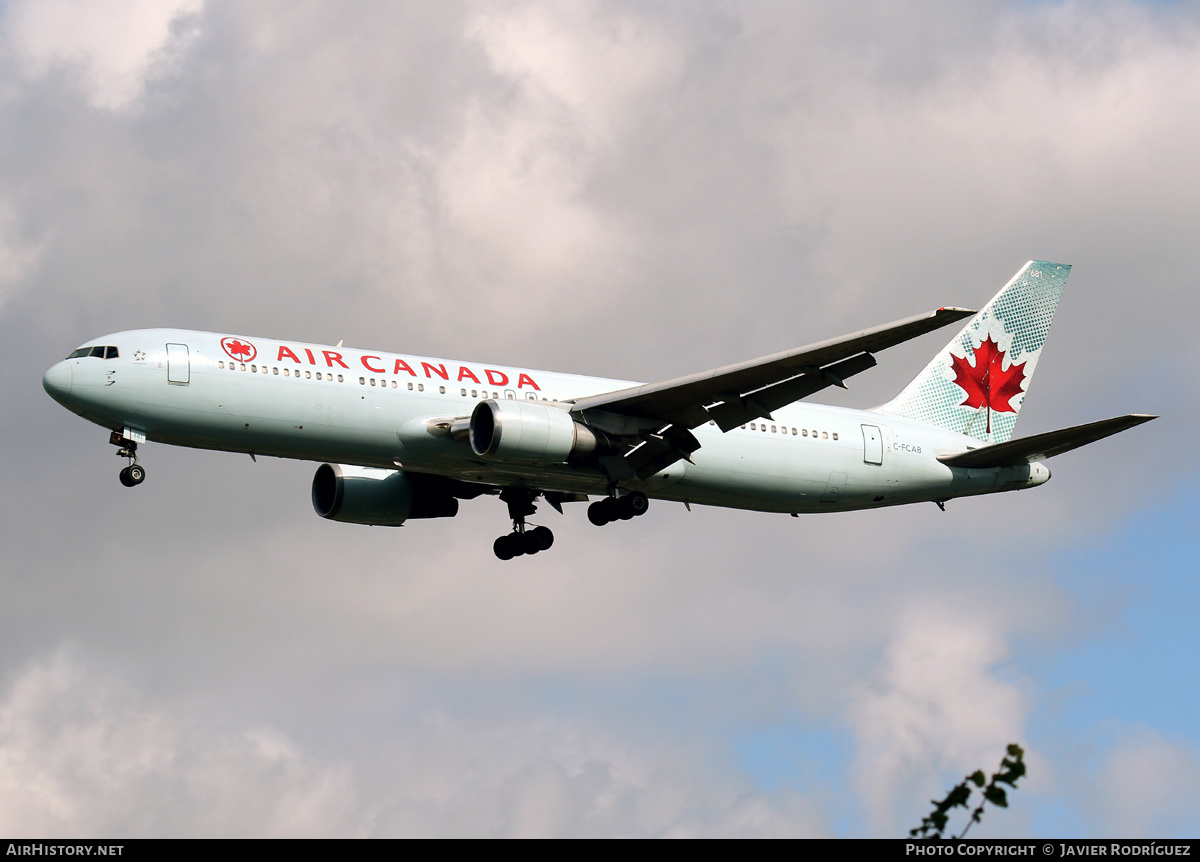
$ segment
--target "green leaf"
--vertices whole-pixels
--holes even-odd
[[[984,795],[987,800],[998,807],[1007,807],[1007,800],[1005,791],[1002,788],[991,786],[984,790]]]
[[[983,787],[986,781],[985,775],[982,770],[978,770],[968,777],[972,782],[973,780],[977,787]]]

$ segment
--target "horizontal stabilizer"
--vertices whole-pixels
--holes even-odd
[[[1157,418],[1153,415],[1131,414],[1009,441],[937,458],[943,463],[953,467],[972,468],[991,468],[1036,462],[1094,442]]]

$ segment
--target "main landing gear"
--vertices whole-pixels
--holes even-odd
[[[124,437],[118,432],[113,432],[110,438],[111,443],[119,447],[117,453],[118,457],[124,457],[129,459],[129,465],[122,469],[119,474],[119,481],[126,487],[134,487],[141,484],[145,479],[147,471],[137,462],[137,442]]]
[[[634,491],[621,496],[610,496],[591,504],[587,512],[589,520],[596,526],[602,526],[617,520],[628,520],[644,514],[648,509],[649,500],[646,495],[638,491]]]
[[[553,545],[554,537],[552,532],[549,528],[542,526],[527,527],[525,519],[536,512],[536,493],[517,489],[507,489],[500,494],[500,499],[507,503],[513,524],[513,532],[496,539],[493,546],[495,555],[502,560],[508,560],[520,555],[533,554],[549,549]]]

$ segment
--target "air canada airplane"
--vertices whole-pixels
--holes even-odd
[[[539,498],[561,513],[563,504],[596,498],[586,512],[596,526],[645,514],[652,499],[781,513],[844,511],[930,501],[941,507],[952,498],[1034,487],[1051,478],[1043,460],[1156,418],[1128,415],[1013,440],[1012,435],[1070,267],[1032,260],[979,312],[950,307],[816,344],[668,381],[644,384],[502,366],[186,330],[160,329],[122,332],[92,340],[46,371],[43,387],[59,404],[112,432],[109,440],[128,462],[119,479],[130,488],[145,480],[138,447],[145,441],[320,462],[311,485],[314,509],[323,518],[357,524],[399,526],[409,520],[455,516],[460,500],[495,494],[507,505],[512,531],[495,540],[494,553],[502,560],[550,549],[554,534],[546,527],[527,524]],[[801,400],[876,365],[875,353],[965,318],[971,320],[894,399],[869,411],[808,404]]]

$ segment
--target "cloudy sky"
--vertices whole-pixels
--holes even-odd
[[[987,813],[979,836],[1194,836],[1200,829],[1200,588],[1197,584],[1200,260],[1200,4],[1131,2],[819,3],[741,2],[225,2],[210,0],[9,0],[0,6],[0,471],[0,537],[0,834],[50,836],[745,835],[900,836],[965,772],[996,767],[1007,742],[1025,745],[1031,769],[1008,810]],[[67,413],[41,391],[41,373],[78,344],[112,331],[161,325],[313,341],[645,380],[662,379],[795,346],[945,305],[980,305],[1032,257],[1074,265],[1018,436],[1134,411],[1163,419],[1053,461],[1054,481],[1037,490],[935,506],[798,519],[657,503],[645,518],[596,530],[579,508],[548,517],[559,538],[553,552],[500,564],[490,550],[507,517],[495,499],[467,502],[458,518],[384,530],[321,521],[308,502],[313,465],[146,445],[147,483],[124,490],[106,432]],[[886,353],[837,403],[867,408],[896,393],[945,340],[936,334]]]

